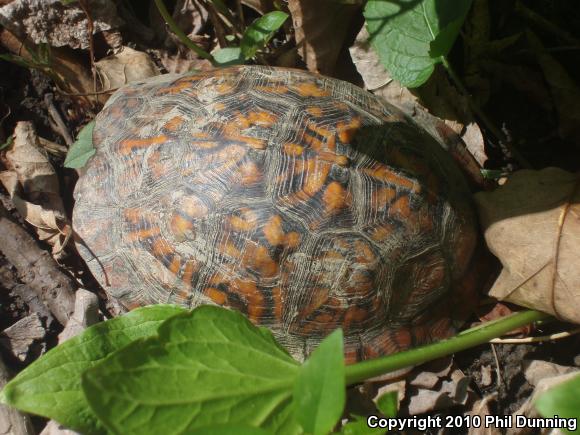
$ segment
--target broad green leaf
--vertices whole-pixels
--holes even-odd
[[[63,165],[68,168],[80,168],[84,166],[88,160],[95,152],[92,140],[92,135],[95,124],[94,120],[83,127],[79,133],[76,141],[73,143],[68,152]]]
[[[255,426],[270,430],[278,434],[299,434],[299,424],[292,419],[291,406],[292,387],[300,367],[275,341],[269,331],[254,326],[240,313],[213,306],[202,306],[183,316],[177,316],[160,325],[157,337],[136,341],[84,373],[82,386],[91,408],[113,434],[180,434],[219,424]]]
[[[249,59],[253,57],[259,49],[263,48],[273,36],[277,30],[281,27],[288,17],[288,14],[280,11],[275,11],[266,14],[254,21],[245,31],[241,41],[241,52],[245,59]]]
[[[559,418],[575,419],[576,423],[580,422],[580,375],[579,375],[552,388],[540,395],[534,404],[537,409],[542,416],[547,418],[551,418],[557,415]],[[572,431],[566,430],[567,433],[573,433]],[[574,433],[579,428],[575,428]]]
[[[259,428],[250,426],[234,425],[214,425],[216,426],[205,427],[195,430],[188,435],[273,435],[273,433],[268,431],[264,429]]]
[[[337,422],[342,414],[345,403],[345,369],[343,351],[343,337],[341,329],[335,331],[323,340],[319,346],[303,364],[294,388],[294,399],[296,416],[305,431],[315,435],[324,435],[330,432]]]
[[[218,65],[223,67],[226,66],[243,64],[245,60],[241,53],[240,47],[228,47],[226,48],[218,49],[212,53],[214,59]]]
[[[184,312],[184,308],[168,305],[155,305],[134,310],[123,316],[106,321],[90,327],[79,335],[72,338],[48,352],[21,372],[7,384],[0,394],[0,401],[21,410],[51,418],[68,427],[86,434],[100,434],[106,432],[88,406],[81,388],[81,373],[107,356],[137,339],[154,335],[161,322],[177,314]]]
[[[473,0],[368,0],[364,13],[372,45],[377,52],[381,61],[394,78],[407,87],[416,87],[426,82],[432,73],[436,64],[442,61],[452,47]]]
[[[387,417],[393,418],[397,416],[398,408],[398,395],[397,391],[392,391],[384,394],[379,397],[376,402],[377,407],[380,412]]]

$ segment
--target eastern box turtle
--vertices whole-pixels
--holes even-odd
[[[255,323],[269,327],[294,356],[302,359],[332,330],[343,327],[348,362],[377,356],[444,337],[450,333],[451,295],[457,295],[475,245],[476,227],[467,185],[451,158],[431,137],[393,106],[349,83],[301,71],[247,65],[184,75],[165,75],[123,87],[114,94],[97,117],[93,137],[96,153],[89,161],[75,191],[74,225],[79,251],[104,289],[128,308],[157,303],[173,303],[193,307],[202,304],[219,304],[239,310]]]

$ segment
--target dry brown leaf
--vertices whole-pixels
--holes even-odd
[[[36,227],[39,238],[45,241],[53,246],[53,253],[60,252],[64,241],[70,229],[60,194],[58,178],[45,152],[41,147],[39,139],[30,122],[18,122],[15,128],[14,139],[11,149],[6,152],[6,160],[9,170],[0,173],[0,180],[10,195],[15,207],[24,219],[32,225]]]
[[[15,0],[0,8],[0,23],[12,32],[22,38],[28,38],[36,44],[47,43],[53,47],[60,47],[67,46],[77,49],[87,49],[89,45],[89,39],[86,15],[76,1],[66,6],[61,0]],[[88,0],[88,8],[91,12],[91,16],[95,33],[116,28],[123,24],[117,12],[115,2],[111,0]]]
[[[304,60],[309,71],[332,75],[341,49],[343,45],[351,21],[360,5],[341,4],[335,0],[288,0],[288,7],[292,18],[299,55]]]
[[[540,171],[522,170],[513,174],[504,185],[493,192],[480,192],[475,197],[481,222],[485,232],[485,238],[489,248],[502,262],[503,269],[489,294],[497,298],[550,313],[570,322],[580,323],[580,270],[578,264],[580,241],[580,181],[579,176],[557,168],[548,168]]]
[[[502,432],[494,425],[489,425],[485,424],[486,417],[493,415],[490,409],[490,403],[496,400],[496,395],[489,395],[475,402],[470,410],[465,415],[478,416],[481,420],[482,424],[478,427],[476,425],[469,427],[468,435],[500,435]]]
[[[115,54],[102,59],[95,63],[98,72],[101,78],[103,90],[110,90],[118,88],[128,83],[159,75],[159,71],[147,53],[141,52],[128,47],[124,47],[121,51]]]

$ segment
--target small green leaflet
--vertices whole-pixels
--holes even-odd
[[[212,54],[217,64],[222,67],[243,64],[245,60],[241,53],[240,47],[227,47],[214,51]]]
[[[377,52],[382,63],[394,78],[407,87],[417,87],[426,82],[431,75],[436,64],[441,62],[451,49],[473,1],[471,0],[368,0],[364,12],[371,43]]]
[[[90,327],[82,333],[51,350],[29,366],[8,383],[0,393],[0,401],[21,410],[51,418],[68,427],[86,434],[104,434],[105,430],[90,409],[81,390],[81,373],[110,354],[139,338],[153,336],[163,321],[186,310],[182,308],[170,305],[155,305],[135,310],[125,315]]]
[[[336,330],[326,338],[304,363],[298,376],[294,389],[294,394],[297,418],[306,432],[315,435],[324,435],[329,433],[337,423],[344,409],[346,398],[345,371],[342,330]]]
[[[561,418],[575,419],[577,423],[580,422],[580,374],[571,379],[557,385],[541,394],[534,404],[536,408],[543,417],[550,418],[557,416]],[[562,429],[568,433],[573,433],[571,430]]]
[[[288,17],[288,14],[280,11],[275,11],[266,14],[254,21],[245,31],[241,41],[241,52],[245,59],[249,59],[253,57],[257,51],[265,46],[273,36],[277,30],[281,27]]]
[[[10,147],[13,142],[14,138],[13,136],[9,136],[6,141],[2,144],[0,144],[0,150]]]
[[[93,120],[83,127],[79,133],[77,139],[70,148],[65,159],[64,166],[68,168],[80,168],[84,166],[88,160],[95,152],[92,139],[93,130],[96,122]]]
[[[397,417],[398,407],[398,395],[397,391],[391,391],[382,395],[377,399],[376,404],[378,409],[381,413],[387,417],[392,418]]]
[[[256,426],[280,434],[299,434],[301,430],[292,413],[292,386],[301,367],[276,342],[268,330],[255,327],[240,313],[213,306],[202,306],[187,314],[171,318],[160,326],[157,337],[138,340],[84,373],[82,383],[83,389],[93,411],[111,432],[117,434],[181,434],[220,424]]]

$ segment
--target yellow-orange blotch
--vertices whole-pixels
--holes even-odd
[[[335,213],[345,206],[345,204],[347,193],[340,183],[333,181],[328,186],[325,190],[323,195],[323,199],[325,206],[326,211],[330,213]]]

